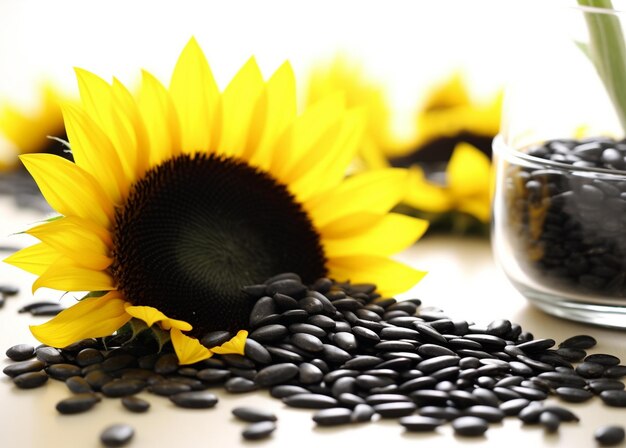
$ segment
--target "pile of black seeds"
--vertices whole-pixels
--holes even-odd
[[[540,283],[573,293],[589,294],[612,298],[626,298],[626,171],[626,140],[617,141],[606,138],[593,138],[582,140],[551,140],[527,150],[528,155],[549,161],[552,167],[509,164],[506,169],[503,212],[500,217],[505,239],[511,242],[521,268]],[[591,171],[587,169],[600,169],[606,172]]]
[[[564,402],[582,402],[597,396],[608,406],[626,407],[626,392],[622,381],[626,368],[617,357],[607,354],[587,354],[586,350],[597,345],[593,336],[575,335],[556,346],[553,339],[536,339],[518,325],[507,320],[496,320],[484,326],[450,318],[439,311],[420,310],[419,299],[399,301],[380,297],[372,284],[340,284],[324,278],[307,288],[295,274],[281,274],[261,284],[244,288],[256,303],[250,316],[250,332],[244,355],[218,355],[193,365],[179,366],[175,354],[168,352],[155,353],[154,347],[134,341],[122,345],[117,336],[101,339],[86,339],[60,350],[45,346],[18,345],[7,350],[7,356],[15,361],[3,370],[19,388],[33,388],[45,384],[49,378],[65,382],[71,394],[56,405],[61,414],[83,413],[97,405],[103,397],[121,399],[125,408],[132,412],[149,412],[150,402],[134,395],[143,391],[167,397],[176,405],[187,408],[213,408],[219,399],[207,389],[220,386],[230,393],[243,393],[265,388],[289,407],[314,409],[313,419],[319,426],[342,425],[394,418],[408,431],[432,431],[449,421],[457,435],[478,436],[509,415],[553,433],[563,423],[578,422],[578,417],[564,406],[542,403],[550,395]],[[238,419],[250,422],[241,435],[249,440],[267,437],[276,429],[276,417],[258,410],[238,409],[232,411]],[[228,332],[212,332],[201,340],[207,346],[219,345],[233,336]]]

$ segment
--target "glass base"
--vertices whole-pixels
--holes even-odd
[[[619,329],[626,329],[626,305],[622,306],[612,303],[608,304],[590,303],[570,300],[564,296],[558,296],[550,294],[546,294],[536,290],[530,289],[525,285],[513,282],[515,287],[534,305],[549,314],[562,318],[594,325]]]

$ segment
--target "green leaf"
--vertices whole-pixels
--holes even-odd
[[[619,19],[615,14],[589,11],[585,11],[584,14],[589,32],[589,42],[587,54],[593,63],[600,77],[611,100],[623,129],[626,133],[626,46]],[[610,10],[614,11],[611,0],[578,0],[579,5]]]

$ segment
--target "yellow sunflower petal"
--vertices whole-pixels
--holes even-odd
[[[169,318],[165,320],[160,322],[160,324],[165,330],[169,330],[174,328],[183,331],[189,331],[193,329],[192,325],[187,322],[180,320]]]
[[[337,257],[357,255],[370,255],[389,256],[404,250],[418,240],[424,233],[428,226],[428,221],[394,213],[390,213],[368,230],[354,236],[337,239],[324,238],[323,243],[326,256],[331,259]]]
[[[409,183],[404,202],[418,210],[429,212],[441,213],[451,210],[454,206],[454,200],[448,187],[433,184],[427,181],[423,172],[418,166],[414,165],[409,170]]]
[[[365,121],[361,110],[347,113],[338,133],[332,136],[329,142],[324,141],[318,142],[319,147],[327,149],[321,154],[317,151],[312,151],[307,157],[303,157],[293,169],[290,176],[293,180],[289,182],[291,191],[303,202],[310,197],[335,186],[344,178],[350,161],[354,159],[359,145],[362,141]]]
[[[65,257],[61,257],[49,266],[47,270],[33,283],[33,292],[42,287],[65,291],[107,291],[114,290],[116,287],[114,280],[108,272],[86,268],[77,264],[73,259]]]
[[[42,243],[38,243],[29,247],[27,247],[11,255],[3,260],[4,262],[36,275],[41,275],[55,262],[62,256],[59,252],[46,244]]]
[[[349,280],[353,283],[359,283],[363,282],[376,284],[380,293],[384,295],[393,295],[404,292],[408,290],[421,280],[426,273],[415,269],[407,265],[387,258],[374,256],[358,256],[338,257],[329,260],[328,265],[330,276],[339,281],[345,281]]]
[[[129,170],[131,182],[143,175],[148,167],[148,163],[150,159],[150,142],[145,125],[141,116],[138,105],[132,95],[124,85],[118,80],[114,78],[111,91],[112,92],[113,104],[114,123],[118,135],[126,135],[126,146],[116,147],[125,168]]]
[[[50,346],[62,348],[84,338],[90,338],[103,337],[111,334],[120,328],[130,320],[131,316],[126,313],[124,308],[125,302],[116,291],[100,297],[84,299],[62,312],[46,323],[30,327],[32,334],[41,342]]]
[[[172,156],[176,156],[181,153],[180,128],[177,113],[171,98],[163,85],[150,73],[143,71],[139,100],[139,105],[147,130],[150,143],[150,166],[156,165]]]
[[[241,156],[252,165],[268,171],[271,165],[273,145],[285,131],[296,116],[296,90],[295,77],[291,66],[287,61],[276,71],[268,81],[262,94],[258,101],[252,118],[249,138],[246,150]]]
[[[490,160],[482,151],[467,143],[459,143],[455,148],[448,164],[446,172],[450,189],[458,196],[470,196],[478,194],[484,194],[489,191],[490,172],[491,168]]]
[[[200,343],[197,339],[184,335],[178,328],[172,328],[170,331],[171,341],[178,358],[180,365],[192,364],[210,358],[213,354],[210,350],[200,344]]]
[[[293,122],[291,126],[277,142],[273,150],[272,163],[270,171],[275,177],[287,183],[293,177],[292,168],[304,157],[315,151],[319,156],[321,151],[317,144],[329,131],[339,132],[339,125],[345,109],[345,98],[343,94],[337,93],[328,97],[309,108]]]
[[[458,207],[459,211],[469,214],[477,218],[484,223],[488,223],[490,219],[491,213],[491,204],[488,197],[479,197],[477,198],[468,198],[463,201]]]
[[[37,238],[68,258],[72,259],[78,264],[84,267],[96,270],[103,270],[110,266],[113,260],[109,255],[109,248],[100,235],[104,234],[109,242],[111,238],[104,229],[98,229],[96,225],[83,219],[73,217],[58,219],[33,228],[25,232]]]
[[[126,305],[126,311],[129,315],[133,317],[141,320],[146,323],[147,326],[150,327],[156,323],[168,319],[167,316],[160,311],[153,307],[149,306],[140,306]]]
[[[258,98],[263,90],[264,84],[262,75],[255,59],[251,58],[238,72],[226,88],[222,95],[222,124],[217,152],[229,156],[237,156],[244,152],[249,134],[250,121]]]
[[[118,155],[110,139],[96,123],[83,111],[73,105],[65,104],[62,108],[67,133],[76,165],[82,168],[93,176],[103,188],[105,192],[114,204],[121,204],[122,198],[127,190],[131,180],[125,175]]]
[[[244,355],[245,344],[248,334],[247,330],[239,330],[237,335],[230,339],[230,340],[219,346],[210,348],[212,352],[218,354],[237,354]]]
[[[368,211],[361,211],[353,214],[341,217],[318,228],[319,233],[323,239],[339,239],[348,237],[352,237],[367,231],[378,224],[384,218],[385,214],[376,213],[372,213]]]
[[[216,116],[219,100],[219,92],[212,73],[204,55],[196,40],[192,38],[188,43],[180,56],[173,73],[169,90],[179,115],[182,137],[182,152],[190,153],[198,151],[208,151],[214,142],[213,138],[214,130],[211,125],[216,125],[218,120]]]
[[[159,323],[165,330],[169,330],[172,328],[176,328],[183,331],[190,331],[193,327],[188,323],[183,321],[170,318],[156,308],[149,306],[139,306],[127,305],[126,309],[127,313],[133,317],[142,320],[149,328],[156,323]]]
[[[352,176],[333,189],[306,202],[305,206],[316,226],[321,227],[335,220],[364,210],[374,213],[386,213],[402,199],[406,193],[408,174],[405,169],[386,169],[366,172]]]
[[[51,207],[61,214],[67,216],[77,216],[91,220],[103,227],[109,227],[114,215],[114,206],[106,196],[96,179],[76,165],[60,157],[48,154],[31,154],[19,156],[22,162],[34,179],[46,200]]]

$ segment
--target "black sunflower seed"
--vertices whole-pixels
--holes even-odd
[[[6,356],[10,359],[14,361],[24,361],[30,359],[35,356],[35,350],[33,346],[29,344],[19,344],[11,347],[6,351]]]
[[[124,424],[114,424],[104,429],[100,435],[100,440],[103,445],[107,447],[120,447],[125,445],[130,442],[134,435],[134,429],[130,425]]]
[[[275,431],[276,427],[276,423],[272,421],[263,421],[259,422],[253,423],[243,430],[242,433],[243,438],[250,440],[258,440],[263,439],[268,437]]]
[[[237,407],[232,409],[232,414],[239,419],[243,421],[254,423],[254,422],[269,421],[277,421],[277,417],[273,413],[266,410],[257,408],[249,407]]]

